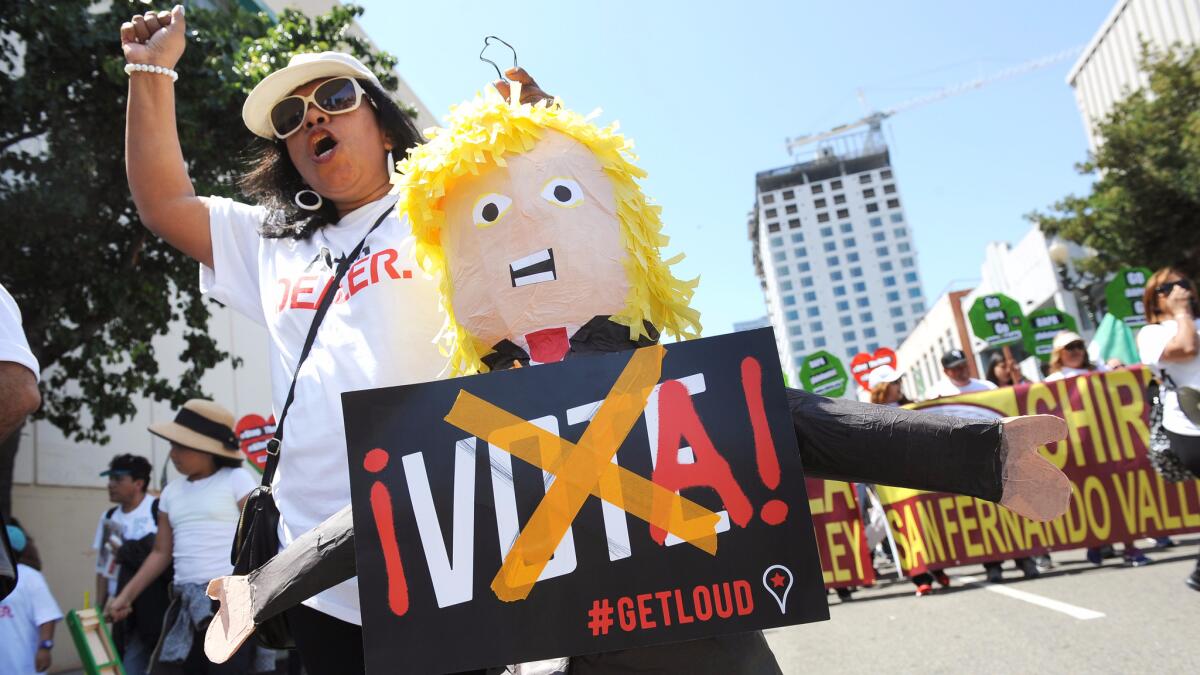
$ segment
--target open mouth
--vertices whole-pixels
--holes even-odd
[[[309,141],[310,149],[314,158],[319,161],[327,159],[339,143],[332,134],[326,130],[318,129],[310,136]]]
[[[510,263],[509,268],[513,287],[517,287],[556,280],[556,274],[553,253],[552,249],[548,248],[526,256]]]

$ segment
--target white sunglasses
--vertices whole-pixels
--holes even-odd
[[[275,136],[280,139],[285,139],[302,128],[309,104],[330,115],[336,115],[351,112],[359,108],[365,93],[361,86],[355,79],[343,76],[327,80],[307,95],[290,95],[282,99],[273,106],[270,113],[270,122]],[[365,98],[374,105],[369,96]]]

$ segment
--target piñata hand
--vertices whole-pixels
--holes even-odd
[[[1039,453],[1040,446],[1063,440],[1067,435],[1067,425],[1063,419],[1049,414],[1004,418],[1002,422],[1002,439],[1005,461],[1003,473],[1003,491],[1000,504],[1021,515],[1039,521],[1052,520],[1066,511],[1071,495],[1071,484],[1065,474]]]
[[[208,597],[219,602],[220,606],[207,629],[204,646],[206,656],[214,663],[223,663],[233,656],[243,644],[255,632],[251,599],[252,590],[246,576],[227,576],[211,580],[206,591]]]
[[[511,93],[510,81],[521,83],[521,91],[520,104],[535,104],[544,100],[552,101],[555,97],[543,91],[533,78],[522,68],[517,67],[509,69],[505,72],[506,79],[497,80],[492,83],[493,87],[506,99],[510,99]]]

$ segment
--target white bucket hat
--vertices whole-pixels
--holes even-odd
[[[873,389],[881,383],[890,383],[898,380],[903,376],[890,365],[882,365],[871,371],[868,377],[868,388]]]
[[[1058,351],[1075,342],[1085,342],[1083,338],[1077,333],[1067,330],[1058,332],[1053,339],[1052,346],[1052,351]]]
[[[253,89],[247,98],[242,111],[243,120],[248,129],[256,135],[268,139],[275,138],[270,121],[270,113],[273,106],[297,88],[313,80],[339,76],[367,79],[377,86],[381,86],[376,76],[358,59],[346,53],[327,51],[318,53],[297,54],[291,58],[287,66],[267,76]]]

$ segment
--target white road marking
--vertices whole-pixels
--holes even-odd
[[[970,576],[956,576],[952,578],[965,584],[981,588],[1005,596],[1066,614],[1078,620],[1088,620],[1106,617],[1104,613],[1080,607],[1025,591],[1019,590],[1006,586],[983,582],[979,578]]]

